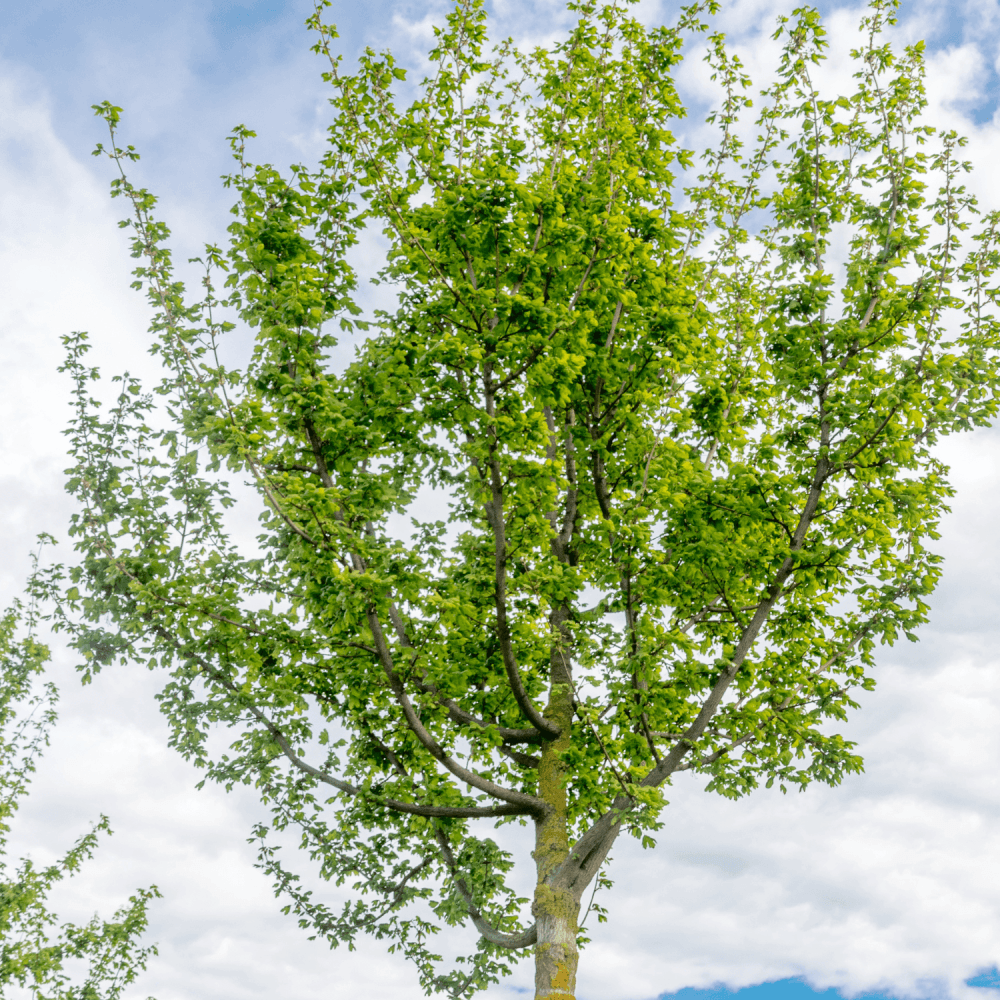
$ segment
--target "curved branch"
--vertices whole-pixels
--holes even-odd
[[[367,622],[373,636],[380,661],[394,695],[402,710],[408,726],[420,742],[440,764],[461,780],[493,797],[517,806],[526,813],[537,814],[545,812],[549,807],[543,800],[531,795],[501,786],[458,764],[433,737],[420,720],[407,695],[401,679],[395,670],[391,654],[377,614],[372,608],[366,614]]]
[[[433,806],[377,797],[375,801],[394,811],[435,818],[488,818],[509,815],[528,815],[528,810],[513,804],[509,804],[485,807],[465,807]],[[364,791],[360,787],[349,784],[309,764],[296,754],[282,733],[266,720],[262,720],[269,726],[269,732],[286,757],[296,768],[341,791],[351,795],[359,795]]]
[[[426,817],[451,818],[490,818],[508,815],[529,815],[537,811],[522,804],[514,803],[484,807],[472,807],[433,806],[376,797],[375,801],[392,810]],[[360,787],[341,780],[308,763],[297,754],[282,730],[255,705],[244,703],[244,707],[255,720],[265,728],[282,753],[295,768],[344,793],[353,796],[361,795],[364,790]],[[202,671],[233,694],[239,696],[239,689],[200,655],[184,649],[180,640],[161,625],[156,625],[152,629],[157,635],[199,666]]]
[[[534,945],[537,941],[537,929],[535,924],[519,934],[515,934],[498,931],[488,922],[476,906],[464,880],[456,872],[455,860],[446,836],[442,830],[436,829],[436,835],[446,864],[465,903],[473,923],[484,939],[498,946],[513,950],[522,949]]]
[[[485,506],[487,518],[493,530],[495,553],[495,599],[497,619],[497,634],[500,642],[503,660],[511,691],[519,708],[535,729],[545,738],[554,739],[560,735],[559,727],[542,716],[531,700],[524,686],[515,656],[507,617],[506,584],[506,542],[503,509],[503,487],[496,451],[498,444],[495,427],[490,427],[491,438],[489,460],[490,482],[490,499]],[[487,413],[491,420],[495,417],[495,401],[491,365],[487,364],[484,377]]]
[[[444,695],[438,686],[426,678],[426,673],[416,680],[416,685],[421,692],[432,695],[447,710],[450,720],[460,725],[478,727],[484,731],[488,729],[499,734],[503,743],[541,743],[543,738],[541,733],[535,728],[515,729],[501,727],[481,719],[462,708],[455,700]],[[405,624],[395,604],[389,604],[389,616],[402,646],[411,649],[415,649],[406,632]],[[508,753],[502,747],[501,752]]]
[[[422,723],[413,708],[397,672],[377,613],[371,607],[366,613],[366,618],[374,639],[376,652],[397,701],[402,709],[408,725],[420,742],[443,766],[469,785],[519,808],[526,813],[537,814],[545,811],[547,807],[543,800],[496,784],[463,767],[447,754]],[[311,423],[307,422],[305,428],[324,486],[332,490],[334,485],[323,456],[320,440]],[[413,648],[406,634],[404,624],[394,605],[388,611],[393,625],[404,647]],[[361,572],[365,568],[361,555],[352,551],[350,556],[356,572]],[[343,520],[343,511],[337,510],[338,519]],[[539,717],[541,723],[552,727]],[[460,712],[456,704],[455,711]]]

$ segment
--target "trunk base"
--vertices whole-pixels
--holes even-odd
[[[535,1000],[575,1000],[575,993],[578,952],[576,940],[576,906],[569,892],[566,899],[558,900],[564,905],[553,909],[564,909],[570,912],[555,913],[536,912],[538,939],[535,951]],[[546,895],[557,897],[564,894],[550,891]]]

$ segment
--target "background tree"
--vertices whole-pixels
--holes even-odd
[[[507,41],[488,51],[482,4],[457,3],[430,54],[432,71],[407,107],[395,93],[406,75],[389,54],[365,53],[355,74],[344,73],[320,5],[311,20],[335,95],[327,150],[317,166],[280,171],[247,160],[248,128],[233,131],[235,215],[229,248],[207,247],[204,299],[192,304],[175,276],[153,196],[126,179],[134,149],[116,145],[120,108],[100,105],[120,169],[113,191],[132,200],[137,278],[156,308],[154,350],[164,358],[163,412],[130,376],[107,417],[92,398],[84,335],[67,338],[77,403],[70,488],[83,504],[73,528],[81,555],[61,616],[92,671],[118,658],[170,669],[160,702],[173,727],[173,743],[215,781],[254,783],[273,818],[255,829],[262,864],[304,927],[336,946],[368,931],[417,961],[424,989],[461,997],[494,982],[525,949],[534,948],[537,998],[574,996],[578,945],[612,845],[623,829],[651,847],[673,774],[690,769],[730,798],[765,784],[836,783],[862,766],[852,744],[831,730],[871,680],[876,644],[914,635],[939,572],[928,544],[950,491],[932,447],[943,435],[988,422],[996,412],[996,215],[963,237],[976,206],[961,185],[960,137],[925,126],[921,45],[896,55],[882,37],[895,8],[876,0],[862,21],[854,93],[826,98],[811,81],[826,44],[818,12],[804,7],[778,25],[784,55],[755,119],[755,144],[743,146],[750,83],[718,33],[707,34],[708,57],[722,90],[719,144],[696,160],[667,130],[684,112],[671,80],[687,36],[707,31],[705,7],[684,8],[676,26],[646,29],[621,5],[571,4],[580,19],[563,43],[524,54]],[[389,243],[379,280],[396,288],[397,307],[362,321],[355,299],[357,234],[375,224]],[[319,900],[280,860],[271,833],[296,828],[321,877],[354,890],[340,910]],[[233,497],[218,475],[223,465],[248,477],[262,502],[260,547],[242,554],[231,538]],[[469,923],[480,933],[477,952],[442,970],[431,936],[444,926]],[[511,824],[534,828],[532,899],[520,898],[513,838],[489,830]],[[253,352],[242,368],[224,367],[217,350],[233,316],[255,332]],[[334,365],[335,327],[364,334],[348,367]],[[209,733],[219,723],[236,731],[229,750],[217,753]]]
[[[11,871],[3,860],[11,820],[26,792],[37,760],[48,740],[48,734],[55,721],[56,688],[50,683],[38,684],[50,652],[35,639],[36,611],[16,603],[0,618],[0,997],[9,996],[9,987],[27,989],[34,1000],[116,1000],[146,966],[147,957],[156,951],[155,946],[140,946],[139,939],[147,926],[147,903],[159,894],[155,887],[137,892],[108,922],[95,915],[87,924],[59,923],[47,906],[47,895],[56,883],[78,871],[83,862],[93,856],[100,832],[111,833],[106,815],[56,862],[42,867],[25,858]],[[72,975],[66,967],[76,967],[83,975]],[[17,634],[26,623],[26,635]]]

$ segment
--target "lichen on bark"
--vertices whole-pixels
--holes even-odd
[[[559,736],[543,744],[539,769],[539,795],[548,807],[544,815],[536,819],[536,845],[534,853],[537,883],[532,910],[536,921],[537,939],[535,950],[535,1000],[574,1000],[578,959],[577,932],[579,904],[570,890],[557,888],[548,884],[547,879],[567,857],[569,852],[566,777],[563,755],[571,744],[573,713],[572,687],[564,624],[555,614],[552,621],[558,634],[553,643],[550,692],[544,717],[559,727]]]

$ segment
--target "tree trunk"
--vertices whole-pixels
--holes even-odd
[[[569,748],[573,715],[572,690],[566,629],[564,625],[566,609],[560,609],[551,616],[554,634],[549,700],[544,716],[560,727],[560,737],[543,742],[539,772],[539,796],[550,806],[545,816],[536,821],[536,847],[534,852],[537,880],[533,909],[537,930],[535,954],[535,1000],[574,1000],[578,959],[577,936],[578,904],[570,890],[552,888],[546,881],[549,874],[568,857],[566,774],[561,754]]]
[[[537,933],[535,956],[535,1000],[574,1000],[578,954],[576,941],[578,905],[567,890],[553,890],[541,883],[536,890],[534,905]]]

